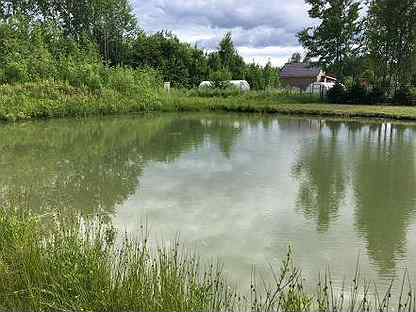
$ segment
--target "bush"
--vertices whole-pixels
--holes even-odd
[[[6,75],[4,69],[0,68],[0,84],[6,83],[7,82],[6,77]]]
[[[106,87],[113,89],[124,95],[129,95],[148,94],[150,90],[154,90],[158,89],[161,85],[161,79],[159,75],[156,71],[147,69],[138,70],[134,70],[130,68],[124,67],[119,67],[115,68],[107,68],[107,80]]]
[[[393,98],[393,104],[400,105],[409,105],[410,101],[411,93],[410,88],[406,86],[402,86],[398,89],[397,89]]]
[[[54,59],[50,53],[45,49],[35,49],[30,56],[28,60],[28,71],[30,74],[32,80],[39,80],[50,79],[56,77],[56,68]]]
[[[136,88],[134,73],[131,69],[120,67],[116,67],[118,68],[108,70],[108,76],[107,87],[115,90],[123,94],[129,94],[133,93]]]
[[[329,90],[327,94],[327,98],[329,103],[339,104],[347,102],[346,101],[346,92],[344,86],[339,83],[337,83],[334,87]]]
[[[368,94],[368,103],[371,104],[380,104],[384,103],[386,99],[385,95],[385,91],[380,87],[373,87]]]
[[[216,71],[215,71],[210,74],[210,80],[212,83],[214,89],[226,89],[230,87],[228,81],[232,79],[232,76],[230,72],[226,69],[221,69]]]
[[[104,67],[101,63],[85,62],[77,62],[70,56],[60,62],[59,67],[59,75],[57,78],[66,82],[75,87],[85,87],[91,90],[97,90],[102,88],[103,83]]]
[[[347,102],[353,104],[363,104],[367,103],[367,99],[368,93],[365,87],[362,86],[360,82],[356,81],[352,85],[347,91]]]
[[[12,63],[7,64],[4,71],[5,81],[10,83],[23,82],[29,81],[28,80],[28,70],[26,64],[23,62],[17,63],[19,62],[10,62]]]

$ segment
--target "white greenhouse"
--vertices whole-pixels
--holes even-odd
[[[231,85],[231,86],[240,90],[241,91],[250,91],[251,88],[250,87],[249,83],[245,80],[231,80],[226,82]],[[203,81],[199,86],[200,89],[205,88],[211,88],[213,87],[213,83],[210,81]]]

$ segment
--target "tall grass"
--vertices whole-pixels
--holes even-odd
[[[196,91],[173,90],[169,94],[164,92],[160,89],[161,83],[156,72],[145,70],[133,70],[126,68],[107,69],[106,74],[102,74],[98,83],[92,82],[75,87],[67,82],[48,80],[35,82],[0,85],[0,120],[9,121],[46,118],[79,117],[94,115],[124,114],[148,112],[188,112],[211,111],[274,114],[272,113],[329,116],[348,118],[360,117],[371,118],[388,118],[402,120],[416,120],[416,107],[400,107],[345,105],[331,105],[319,103],[320,99],[315,96],[286,93],[278,90],[272,91],[253,91],[236,95],[224,96],[197,96],[192,93]]]
[[[392,285],[383,293],[360,277],[358,266],[349,287],[336,288],[328,272],[321,276],[315,291],[306,291],[300,269],[293,264],[293,258],[290,250],[276,273],[271,266],[270,271],[273,282],[268,283],[253,271],[248,295],[243,295],[236,290],[223,274],[221,265],[204,263],[194,254],[181,247],[176,240],[166,245],[156,245],[150,241],[146,229],[140,228],[140,239],[133,239],[126,234],[121,235],[111,225],[105,224],[98,219],[90,222],[74,217],[45,216],[37,217],[17,211],[0,210],[0,310],[9,311],[281,311],[289,312],[308,311],[358,311],[415,311],[415,296],[408,275],[404,276],[399,294],[392,294]]]
[[[207,88],[184,90],[176,90],[174,93],[175,96],[180,97],[195,98],[199,97],[204,98],[229,98],[236,97],[242,100],[249,100],[253,101],[258,100],[270,100],[277,104],[285,104],[294,103],[298,104],[305,103],[322,103],[323,101],[320,96],[315,94],[295,92],[290,89],[273,89],[243,92],[236,88],[231,87],[226,89]]]
[[[125,235],[118,241],[116,232],[112,227],[99,222],[85,224],[74,218],[68,219],[63,223],[55,219],[52,224],[43,225],[41,219],[29,216],[3,213],[0,218],[0,310],[35,311],[214,311],[227,310],[231,307],[236,307],[237,301],[234,290],[226,283],[219,265],[213,264],[204,268],[196,256],[182,250],[177,243],[152,249],[144,232],[142,240],[133,240]]]
[[[71,117],[82,117],[92,115],[122,114],[160,110],[161,103],[155,91],[143,89],[133,94],[135,89],[130,89],[124,85],[117,88],[129,90],[130,94],[126,94],[119,91],[117,89],[105,88],[93,91],[87,88],[75,88],[65,83],[50,81],[11,85],[4,85],[0,86],[0,120],[11,121],[30,119]]]

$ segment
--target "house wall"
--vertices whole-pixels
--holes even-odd
[[[294,78],[281,78],[281,80],[285,82],[291,87],[295,87],[305,91],[310,84],[319,81],[318,77],[313,78],[313,77],[298,77]]]

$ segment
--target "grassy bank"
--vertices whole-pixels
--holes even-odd
[[[174,110],[181,111],[218,111],[231,112],[264,113],[268,114],[277,113],[282,114],[305,115],[350,118],[364,117],[365,118],[380,118],[402,120],[416,120],[416,107],[391,106],[369,105],[341,105],[321,103],[319,99],[308,95],[300,96],[265,96],[261,94],[257,95],[253,96],[246,96],[222,98],[218,97],[209,98],[203,97],[186,97],[175,95],[163,97],[161,109],[170,111]]]
[[[337,105],[321,103],[319,98],[307,95],[276,94],[265,92],[252,92],[242,95],[223,97],[196,96],[194,92],[174,92],[167,94],[157,89],[148,82],[145,88],[136,87],[133,79],[127,83],[121,79],[107,87],[94,90],[87,88],[77,88],[64,83],[48,81],[42,82],[0,86],[0,120],[11,121],[30,119],[67,117],[82,117],[92,115],[124,114],[157,111],[167,112],[198,111],[242,112],[253,113],[273,113],[324,116],[352,118],[358,117],[373,118],[382,118],[402,120],[416,120],[416,107],[349,105]]]
[[[315,290],[309,293],[305,292],[300,269],[293,265],[290,251],[277,272],[273,273],[274,283],[267,285],[253,275],[246,295],[237,292],[223,274],[220,265],[201,262],[195,255],[180,247],[176,241],[165,246],[152,244],[143,228],[141,239],[131,239],[127,235],[120,237],[113,227],[98,221],[86,223],[77,218],[62,219],[56,216],[36,217],[8,210],[0,210],[0,310],[5,311],[286,311],[415,311],[415,295],[410,286],[404,283],[400,294],[392,294],[390,288],[384,293],[377,293],[370,283],[360,282],[358,273],[351,277],[351,286],[337,292],[327,274],[318,282]],[[398,305],[391,305],[394,300]]]
[[[92,115],[122,114],[160,110],[161,103],[154,90],[144,89],[143,92],[133,90],[130,92],[127,85],[125,90],[121,91],[114,88],[104,88],[93,91],[87,88],[76,88],[67,84],[56,82],[46,81],[41,83],[31,83],[0,86],[0,120],[11,121],[30,119],[71,117],[82,117]]]

